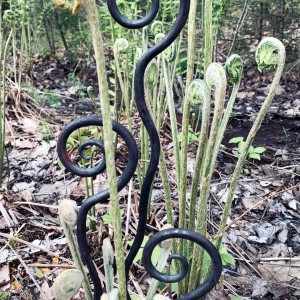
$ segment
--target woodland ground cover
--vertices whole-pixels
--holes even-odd
[[[56,55],[45,55],[33,49],[28,54],[29,61],[21,62],[19,52],[8,55],[5,63],[7,78],[5,91],[6,99],[6,127],[5,142],[7,153],[4,157],[3,186],[1,193],[1,231],[2,245],[0,274],[4,279],[1,288],[11,299],[38,299],[43,293],[50,300],[52,296],[49,288],[60,271],[73,263],[57,217],[57,202],[66,197],[75,200],[79,206],[92,190],[102,190],[107,187],[106,175],[100,175],[88,184],[90,190],[86,188],[87,182],[66,172],[57,161],[56,150],[56,139],[63,125],[78,115],[93,114],[99,107],[97,95],[93,101],[88,89],[91,85],[95,96],[98,91],[95,63],[89,53],[91,45],[78,39],[84,49],[67,54],[68,44],[75,43],[74,37],[63,37],[69,30],[60,32],[59,25],[56,34],[48,40],[49,48]],[[236,190],[233,210],[227,223],[228,228],[224,241],[227,249],[235,259],[235,265],[226,267],[222,288],[209,294],[210,299],[222,298],[230,300],[230,296],[297,299],[299,287],[299,241],[298,237],[299,227],[299,115],[300,99],[297,60],[290,58],[287,68],[268,113],[267,117],[253,142],[253,146],[264,146],[267,150],[261,156],[261,161],[248,159],[245,165]],[[208,205],[208,231],[210,235],[215,235],[233,170],[237,160],[232,144],[227,143],[232,137],[246,136],[268,91],[272,79],[270,74],[262,74],[255,70],[254,65],[250,59],[246,65],[242,82],[218,158],[218,164],[214,170]],[[127,84],[133,78],[130,69],[134,64],[136,49],[122,53],[122,48],[112,49],[109,32],[104,32],[107,38],[105,50],[108,65],[107,72],[116,116],[124,123],[129,123],[127,106],[121,111],[122,102],[131,98],[131,91]],[[178,205],[177,174],[170,118],[167,113],[162,120],[161,139],[167,164],[175,225],[178,221]],[[124,236],[133,236],[136,229],[136,218],[139,193],[139,180],[138,175],[130,186],[119,194],[122,210],[122,229]],[[101,250],[98,246],[104,237],[112,237],[111,220],[107,204],[96,207],[97,232],[89,231],[89,237],[96,263],[101,266]],[[151,203],[152,207],[146,234],[152,234],[166,223],[166,210],[161,179],[158,174],[154,182]],[[184,67],[186,63],[184,53],[173,72],[177,75],[174,88],[177,128],[181,131],[183,106],[181,81],[185,81]],[[189,199],[198,140],[196,120],[191,126],[187,170],[187,199]],[[131,284],[134,293],[144,299],[148,279],[138,264],[132,269]],[[121,142],[116,152],[117,175],[121,173],[126,163],[126,149]],[[43,14],[43,22],[47,25],[47,19],[58,15],[57,24],[73,17],[62,13],[45,4],[44,8],[53,14]],[[137,141],[141,141],[140,121],[134,110],[130,116],[130,125]],[[215,58],[219,61],[223,61],[221,53],[228,53],[224,43],[220,42]],[[126,219],[128,197],[133,199],[131,220]],[[286,36],[289,46],[293,48],[294,40],[287,25]],[[142,151],[141,174],[145,169],[148,154]],[[84,36],[85,23],[82,19],[76,26]],[[192,107],[191,118],[197,114],[197,108]],[[83,294],[81,290],[74,298],[83,299]],[[124,34],[117,26],[116,35]],[[62,42],[54,45],[59,38]],[[16,45],[20,45],[16,36]],[[167,13],[162,18],[169,18]],[[201,58],[196,61],[201,65]]]

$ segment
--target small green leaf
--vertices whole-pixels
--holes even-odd
[[[143,253],[144,247],[148,241],[150,237],[146,236],[145,235],[141,246],[136,256],[133,261],[133,263],[135,263],[141,260]],[[152,257],[151,258],[153,265],[156,265],[159,259],[160,255],[160,250],[158,246],[156,247],[155,247],[152,253]],[[133,243],[133,240],[127,242],[130,247]]]
[[[109,77],[109,81],[113,84],[115,85],[116,81],[115,82],[115,78],[111,77]]]
[[[230,295],[230,300],[241,300],[243,299],[239,296],[236,296]]]
[[[73,137],[69,137],[67,141],[67,148],[71,146],[74,146],[75,142],[75,139]]]
[[[91,126],[90,131],[91,134],[94,135],[98,133],[98,129],[97,126]]]
[[[235,262],[234,257],[230,254],[228,252],[225,246],[222,245],[220,251],[219,251],[222,261],[223,266],[229,265],[234,266],[235,266]]]
[[[260,155],[258,153],[252,152],[254,153],[250,153],[249,156],[249,157],[253,159],[260,160]]]
[[[6,300],[8,297],[8,293],[5,291],[0,291],[0,299],[2,300]]]
[[[231,139],[230,139],[228,143],[239,143],[245,139],[242,137],[235,137]]]
[[[106,214],[101,217],[102,219],[104,224],[111,224],[112,223],[112,219],[110,215],[108,214]]]
[[[89,136],[83,135],[80,137],[80,141],[83,142],[84,141],[89,140]]]
[[[245,141],[241,141],[238,145],[238,152],[241,153],[246,143]]]
[[[103,223],[107,225],[112,223],[112,218],[110,214],[106,214],[102,216],[101,217],[103,221]],[[121,215],[122,217],[124,213],[124,209],[121,209],[120,211]]]
[[[115,96],[115,92],[111,90],[108,90],[108,93],[112,96],[114,97]]]
[[[91,215],[87,215],[86,224],[87,228],[91,222],[96,222],[96,217]]]
[[[256,147],[254,150],[254,152],[260,154],[266,151],[266,148],[262,147]]]
[[[65,168],[60,159],[58,157],[57,162],[58,165],[63,171]]]
[[[248,150],[248,152],[249,154],[254,152],[254,148],[251,144]]]
[[[44,275],[42,271],[38,268],[36,266],[35,271],[35,276],[40,279],[44,277]]]
[[[198,141],[198,136],[196,134],[192,133],[189,132],[188,135],[188,144],[190,144],[196,141]]]

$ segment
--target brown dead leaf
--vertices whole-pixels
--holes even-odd
[[[11,289],[19,291],[21,288],[21,284],[16,280],[12,282],[11,285]]]
[[[48,155],[50,148],[50,144],[45,141],[42,141],[40,145],[35,148],[31,153],[30,156],[31,158],[35,158],[39,156],[44,156],[44,157]]]
[[[8,282],[9,284],[10,279],[9,266],[7,265],[3,265],[0,269],[0,286],[3,286],[7,284]]]
[[[240,99],[251,98],[255,95],[255,92],[251,91],[247,92],[240,91],[242,92],[238,92],[237,97],[238,98]]]
[[[300,279],[300,274],[299,270],[300,266],[300,261],[293,261],[292,264],[293,266],[290,265],[290,262],[281,262],[276,261],[272,262],[268,262],[268,264],[264,264],[258,265],[258,268],[261,273],[263,277],[270,279],[276,280],[282,282],[288,282],[293,279]]]
[[[59,259],[57,257],[53,257],[52,260],[53,264],[59,264]]]
[[[20,191],[18,194],[21,198],[27,201],[32,201],[34,198],[33,194],[31,190],[22,190],[24,191]]]
[[[47,268],[43,268],[40,270],[44,273],[42,274],[49,275],[51,273],[51,269]]]
[[[37,142],[36,141],[32,141],[29,139],[25,139],[19,138],[21,139],[16,139],[14,140],[14,144],[15,146],[20,148],[23,149],[31,149],[37,146]]]
[[[30,150],[27,150],[21,151],[18,149],[14,149],[8,154],[8,157],[11,161],[12,159],[19,160],[29,157],[28,156],[30,152]]]
[[[210,291],[206,296],[205,299],[208,300],[226,300],[230,299],[229,295],[223,290],[214,290]]]
[[[33,119],[27,118],[25,118],[21,120],[22,122],[22,128],[24,132],[31,134],[35,134],[37,131],[39,124],[39,122]]]

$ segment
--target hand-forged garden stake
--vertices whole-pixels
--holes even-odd
[[[190,0],[180,0],[180,8],[175,22],[170,30],[163,39],[152,47],[142,56],[137,65],[134,77],[134,86],[136,106],[143,123],[149,135],[151,151],[150,163],[141,189],[139,207],[139,219],[137,231],[133,244],[125,260],[125,270],[127,282],[129,278],[129,270],[137,253],[141,246],[146,228],[148,204],[152,182],[159,163],[160,145],[158,133],[145,103],[144,88],[144,79],[146,67],[151,61],[155,57],[171,45],[181,31],[185,24],[188,16],[190,5]],[[156,245],[167,239],[179,238],[193,241],[206,250],[212,261],[212,270],[208,278],[199,287],[178,299],[185,300],[199,299],[210,291],[216,284],[221,276],[222,266],[220,255],[211,242],[200,234],[190,230],[178,228],[172,228],[158,232],[151,237],[144,248],[142,261],[147,272],[154,278],[166,283],[172,283],[180,281],[187,275],[189,267],[187,259],[182,254],[173,254],[169,256],[168,263],[177,258],[181,263],[182,269],[178,274],[169,275],[157,271],[151,261],[151,254]],[[68,171],[82,177],[89,177],[97,175],[105,170],[105,153],[103,144],[100,140],[92,139],[82,142],[78,150],[80,156],[85,159],[84,150],[89,146],[96,146],[103,152],[102,162],[91,168],[80,167],[71,160],[67,152],[67,140],[74,131],[87,126],[103,126],[102,119],[95,116],[91,116],[74,120],[65,127],[59,137],[57,149],[59,158]],[[86,199],[79,209],[77,225],[77,237],[81,256],[88,269],[94,285],[94,299],[99,300],[103,293],[103,289],[89,249],[86,233],[86,226],[87,214],[92,207],[109,199],[109,190],[107,189]],[[126,128],[118,122],[112,121],[113,130],[123,139],[128,149],[128,164],[117,182],[118,192],[126,186],[134,174],[138,160],[138,150],[134,138]],[[146,26],[152,22],[157,14],[159,7],[159,0],[152,0],[151,9],[146,16],[138,20],[130,20],[123,16],[117,7],[116,0],[108,0],[107,3],[110,14],[119,24],[127,28],[136,29]],[[130,299],[129,292],[126,299]]]

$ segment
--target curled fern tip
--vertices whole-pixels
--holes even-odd
[[[243,62],[240,56],[236,54],[232,54],[227,60],[225,66],[226,72],[230,80],[233,84],[236,84],[241,80],[243,68]]]
[[[255,58],[260,72],[265,71],[272,71],[276,69],[281,60],[284,60],[285,54],[285,50],[283,44],[277,39],[272,37],[268,37],[268,38],[263,39],[259,44],[257,48]]]

